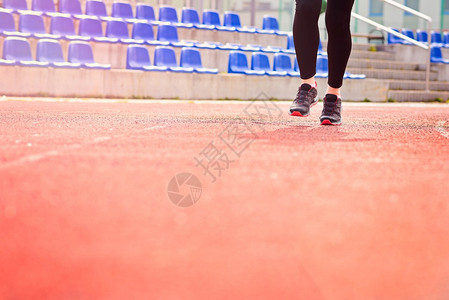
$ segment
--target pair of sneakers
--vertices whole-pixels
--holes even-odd
[[[315,88],[308,84],[302,84],[299,89],[296,98],[293,102],[290,108],[290,115],[294,116],[307,117],[310,113],[310,108],[315,105],[318,101],[316,85]],[[320,117],[320,121],[322,125],[341,125],[341,98],[339,98],[335,95],[331,94],[326,94],[324,98],[324,103],[322,113]]]

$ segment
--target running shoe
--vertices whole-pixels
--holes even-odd
[[[318,102],[316,84],[314,88],[308,84],[302,84],[298,90],[297,95],[290,108],[290,115],[292,116],[307,117],[310,113],[310,108]]]
[[[324,99],[324,103],[322,113],[320,119],[321,124],[324,125],[341,125],[341,98],[337,97],[336,95],[330,94],[326,94]]]

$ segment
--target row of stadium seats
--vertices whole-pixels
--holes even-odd
[[[199,13],[194,8],[184,7],[182,10],[180,23],[176,8],[171,6],[164,5],[159,7],[159,17],[156,21],[154,10],[151,5],[140,3],[136,5],[136,12],[134,13],[131,4],[126,2],[114,2],[112,5],[112,11],[110,17],[107,13],[105,2],[98,0],[86,0],[85,14],[83,14],[79,0],[61,0],[59,6],[59,12],[71,15],[76,18],[83,18],[87,16],[93,16],[105,20],[109,20],[112,18],[120,18],[130,22],[170,22],[176,26],[188,28],[209,29],[255,33],[273,34],[286,35],[286,33],[279,30],[279,25],[276,18],[269,16],[264,16],[261,29],[252,27],[245,27],[241,25],[240,17],[237,13],[231,12],[225,12],[223,18],[223,23],[221,23],[220,14],[214,10],[204,10],[202,14],[202,22],[200,22]],[[57,12],[53,0],[32,0],[32,10],[50,16]],[[25,0],[4,0],[3,7],[12,11],[20,13],[29,9]]]
[[[110,65],[95,63],[91,47],[87,42],[81,41],[71,41],[68,48],[68,61],[65,61],[63,54],[62,48],[57,40],[45,39],[39,40],[36,47],[36,60],[33,59],[30,44],[25,38],[17,37],[7,37],[3,43],[3,53],[0,65],[16,65],[21,66],[44,67],[69,68],[110,69]]]
[[[441,33],[436,31],[431,31],[431,44],[435,46],[449,48],[449,32],[445,32]],[[428,43],[428,35],[427,31],[417,30],[415,34],[412,30],[408,29],[404,29],[400,30],[392,28],[397,32],[399,32],[410,38],[426,44]],[[410,45],[411,43],[399,37],[393,35],[389,32],[387,40],[388,44],[403,44]]]
[[[204,43],[179,41],[177,29],[175,26],[167,23],[162,23],[158,25],[157,36],[157,41],[154,36],[153,26],[148,23],[141,22],[132,24],[132,32],[130,37],[127,23],[119,19],[115,19],[107,21],[106,26],[106,33],[103,35],[102,21],[97,18],[92,17],[84,18],[79,21],[78,34],[76,34],[74,20],[66,15],[55,15],[50,17],[50,28],[49,33],[46,32],[44,21],[41,15],[33,12],[20,14],[19,21],[18,32],[16,28],[13,15],[8,11],[0,10],[0,34],[7,36],[46,38],[76,40],[107,42],[113,43],[117,42],[126,43],[143,43],[155,45],[169,45],[178,47],[193,46],[200,48],[232,50],[237,49],[251,51],[256,51],[275,52],[284,51],[290,53],[294,52],[292,49],[293,40],[290,34],[286,48],[263,47],[258,45],[224,45],[218,42],[210,43]]]
[[[441,47],[449,48],[449,32],[439,33],[441,32],[431,31],[431,54],[430,61],[433,63],[441,63],[448,64],[449,60],[443,58]],[[428,44],[428,34],[426,31],[418,30],[416,32],[416,36],[412,30],[408,29],[403,29],[400,31],[396,29],[392,29],[403,34],[412,39],[414,39],[425,44]],[[411,45],[413,44],[401,38],[389,33],[387,40],[389,44],[398,44]]]

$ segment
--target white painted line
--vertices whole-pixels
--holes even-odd
[[[128,134],[121,134],[114,136],[106,136],[98,137],[94,138],[91,142],[88,142],[84,144],[75,144],[67,146],[57,150],[52,150],[37,154],[33,154],[26,156],[22,157],[18,159],[0,164],[0,170],[9,168],[10,167],[19,166],[24,164],[31,163],[43,160],[50,157],[62,155],[65,152],[81,148],[85,146],[93,145],[101,143],[107,141],[111,140],[114,138],[119,138],[129,136]],[[148,131],[155,130],[167,127],[167,125],[156,125],[140,130],[134,132],[143,132]]]

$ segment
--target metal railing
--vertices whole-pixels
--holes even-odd
[[[428,25],[427,31],[428,39],[427,44],[418,41],[402,34],[390,28],[380,24],[370,19],[353,12],[351,13],[353,17],[373,26],[380,30],[383,30],[393,35],[401,38],[407,41],[428,51],[428,55],[426,65],[426,92],[430,91],[430,84],[431,48],[431,38],[432,22],[432,18],[422,13],[403,5],[396,2],[392,0],[381,0],[387,3],[398,8],[414,15],[427,21]]]

